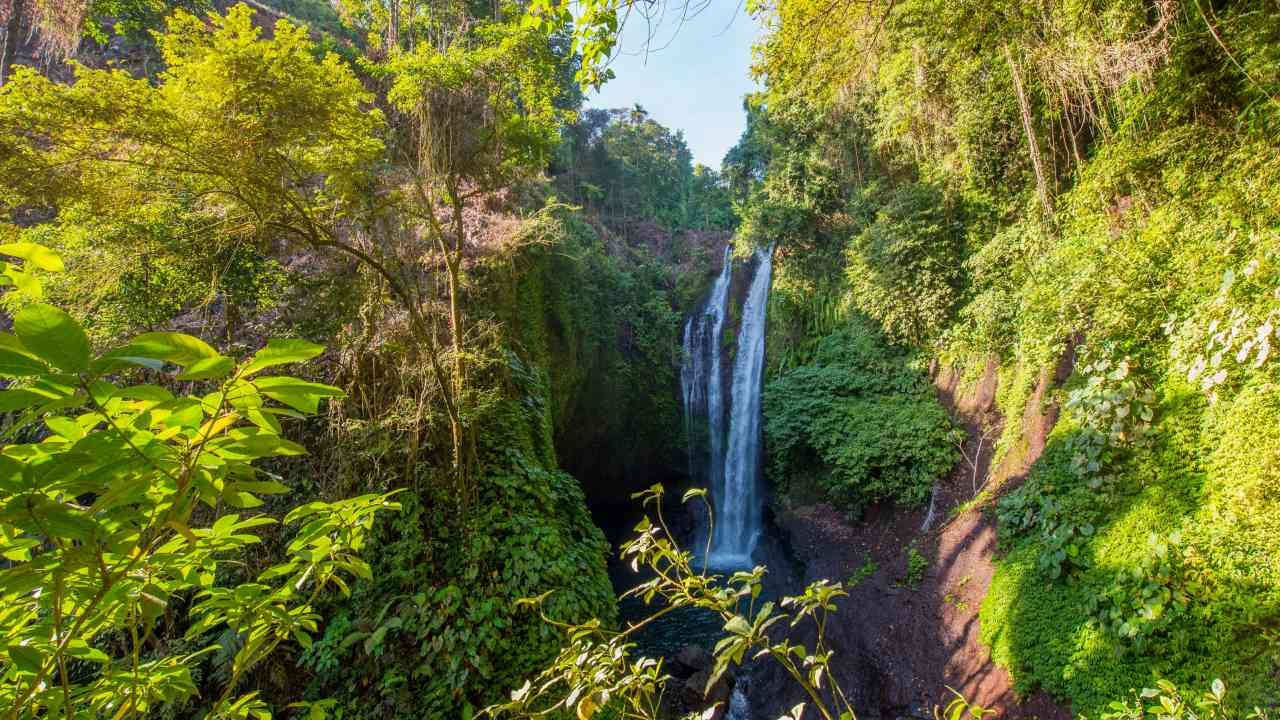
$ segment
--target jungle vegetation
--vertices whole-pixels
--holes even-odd
[[[957,461],[955,424],[934,396],[929,374],[945,365],[975,381],[991,362],[998,366],[1001,460],[1026,453],[1020,420],[1041,403],[1062,409],[1045,449],[1024,474],[973,499],[999,521],[998,571],[981,611],[984,641],[1024,692],[1042,688],[1086,717],[1264,717],[1280,700],[1280,402],[1271,351],[1280,323],[1280,12],[1274,0],[837,0],[750,0],[747,8],[764,27],[752,68],[764,88],[744,101],[748,127],[719,170],[695,165],[683,136],[636,108],[586,110],[583,90],[603,84],[628,0],[364,0],[221,3],[156,0],[0,0],[0,244],[4,330],[0,335],[0,711],[11,717],[289,717],[660,716],[663,666],[632,654],[605,566],[611,552],[587,499],[625,502],[633,491],[651,514],[622,553],[654,574],[633,593],[717,613],[726,624],[715,673],[759,654],[781,664],[810,698],[792,717],[848,718],[856,710],[830,682],[822,626],[842,587],[821,581],[778,603],[758,602],[763,568],[727,577],[706,574],[668,528],[651,476],[685,464],[678,386],[681,319],[697,306],[723,246],[776,246],[764,403],[767,474],[780,504],[814,489],[855,519],[870,504],[919,506]],[[767,631],[782,621],[815,624],[818,642],[804,648]],[[984,714],[959,698],[947,716]]]

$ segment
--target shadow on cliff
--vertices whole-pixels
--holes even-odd
[[[1057,408],[1047,401],[1049,390],[1070,375],[1070,353],[1062,363],[1041,373],[1023,417],[1011,419],[1020,424],[1018,446],[993,468],[992,438],[1003,423],[995,410],[996,364],[990,361],[978,381],[961,390],[960,374],[935,368],[934,379],[941,400],[969,433],[963,449],[967,458],[937,488],[935,521],[923,531],[926,509],[906,510],[883,505],[870,508],[859,523],[849,524],[843,513],[823,501],[789,509],[779,515],[779,524],[791,549],[803,564],[803,582],[829,578],[853,585],[827,629],[835,675],[863,717],[932,718],[934,709],[952,701],[951,687],[971,701],[1011,718],[1033,717],[1050,720],[1071,718],[1070,710],[1041,694],[1019,696],[1008,673],[993,662],[981,639],[978,611],[992,581],[997,544],[995,520],[983,511],[952,512],[972,498],[976,488],[986,484],[1004,491],[1017,487],[1046,446],[1049,433],[1057,419]],[[783,673],[761,666],[751,679],[752,717],[772,719],[804,699]],[[814,632],[802,629],[794,639],[812,642]]]

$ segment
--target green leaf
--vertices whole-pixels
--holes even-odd
[[[0,333],[0,376],[17,377],[26,377],[47,374],[51,370],[46,364],[26,349],[18,338],[12,334]]]
[[[751,625],[741,616],[733,616],[724,626],[724,630],[734,635],[745,636],[751,632]]]
[[[137,336],[125,345],[110,352],[104,357],[138,364],[149,365],[145,361],[163,361],[186,367],[190,366],[202,360],[220,357],[216,350],[200,339],[186,334],[170,332],[153,332]]]
[[[65,267],[63,262],[56,252],[42,245],[27,242],[0,244],[0,254],[16,257],[25,261],[31,266],[50,272],[63,272]]]
[[[25,389],[15,389],[11,390],[0,391],[0,412],[11,412],[25,409],[49,400],[47,396]]]
[[[695,497],[706,497],[707,493],[707,488],[692,488],[685,492],[682,498],[682,503],[686,503],[691,499]]]
[[[85,640],[76,638],[69,641],[67,645],[67,654],[78,659],[106,664],[110,662],[110,658],[102,651],[96,648],[90,647]]]
[[[77,441],[84,437],[85,433],[78,423],[69,418],[60,416],[46,418],[45,423],[50,429],[59,436],[73,442]]]
[[[260,378],[253,381],[263,395],[275,400],[304,413],[313,414],[317,412],[319,400],[326,397],[340,398],[345,396],[341,390],[335,387],[282,376]]]
[[[234,368],[234,364],[230,357],[218,355],[213,357],[202,358],[187,365],[185,371],[176,376],[178,380],[190,380],[213,379],[225,377]]]
[[[111,397],[135,400],[159,402],[167,402],[173,400],[175,396],[168,390],[157,385],[145,384],[122,388],[111,393]]]
[[[50,305],[35,303],[23,308],[14,319],[14,327],[17,336],[28,350],[57,368],[69,373],[79,373],[88,368],[90,353],[89,341],[82,327],[67,313]]]
[[[276,434],[280,434],[282,430],[281,424],[271,414],[255,409],[251,409],[245,412],[247,419],[262,430]]]
[[[43,654],[33,647],[22,645],[12,644],[7,647],[8,653],[15,667],[21,672],[32,674],[38,674],[42,668],[43,660]]]
[[[243,374],[247,376],[273,366],[309,360],[323,353],[325,347],[299,339],[271,339],[263,349],[257,352],[243,370]]]
[[[33,494],[16,497],[8,503],[0,513],[0,522],[10,523],[30,532],[42,534],[61,539],[87,541],[91,539],[98,528],[98,524],[83,514],[73,510],[65,504],[54,501],[43,495]]]
[[[44,297],[43,286],[33,272],[26,272],[9,265],[4,276],[7,280],[11,281],[17,292],[38,301]]]

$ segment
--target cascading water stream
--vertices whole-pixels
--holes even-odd
[[[701,311],[686,322],[683,346],[684,356],[681,377],[684,400],[686,432],[690,447],[691,478],[694,474],[694,458],[701,455],[701,437],[706,437],[706,458],[707,478],[717,478],[723,473],[724,411],[721,365],[721,337],[727,309],[732,269],[731,246],[725,246],[722,268]],[[702,436],[700,421],[706,419],[706,435]]]
[[[707,485],[711,490],[716,524],[710,549],[709,564],[719,568],[747,567],[759,536],[762,516],[760,479],[761,443],[761,388],[764,358],[764,331],[772,265],[772,248],[757,252],[757,267],[744,304],[730,386],[731,414],[726,434],[722,366],[721,337],[727,308],[731,271],[730,249],[726,247],[723,267],[701,311],[686,323],[684,331],[684,362],[681,375],[686,425],[691,451],[691,472],[705,436]]]
[[[752,553],[759,538],[762,515],[760,472],[761,460],[761,396],[765,349],[764,334],[772,266],[772,247],[757,251],[758,264],[743,309],[733,373],[731,415],[727,453],[723,465],[722,491],[715,496],[718,526],[712,540],[710,564],[717,567],[733,567],[750,566]]]

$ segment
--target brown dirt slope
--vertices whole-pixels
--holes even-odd
[[[920,531],[927,511],[904,512],[888,507],[872,508],[860,522],[851,525],[840,512],[823,502],[790,509],[777,518],[805,570],[805,582],[823,578],[848,580],[871,561],[877,569],[858,583],[841,603],[830,640],[839,658],[847,658],[849,680],[860,686],[861,704],[885,717],[931,717],[934,707],[951,701],[950,686],[973,702],[1009,718],[1033,717],[1048,720],[1071,717],[1069,709],[1045,696],[1017,697],[1007,671],[994,665],[979,638],[978,610],[991,581],[996,543],[995,521],[979,509],[952,513],[988,482],[1003,489],[1015,486],[1044,448],[1044,442],[1057,417],[1057,408],[1041,409],[1047,390],[1069,372],[1069,367],[1043,373],[1023,419],[1022,445],[992,471],[991,439],[997,436],[1001,420],[995,410],[996,366],[991,362],[975,386],[961,389],[958,374],[947,369],[934,374],[941,401],[967,426],[966,459],[939,485],[931,530]],[[929,562],[922,580],[914,587],[907,581],[909,552],[912,547]]]

